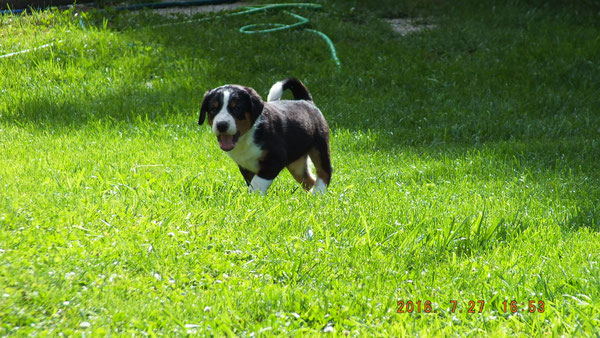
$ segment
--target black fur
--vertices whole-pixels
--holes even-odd
[[[326,120],[316,106],[311,101],[290,101],[284,100],[265,103],[265,108],[262,113],[262,121],[255,134],[256,144],[262,144],[262,148],[266,151],[266,155],[260,166],[263,171],[256,174],[266,179],[274,179],[283,168],[307,153],[311,148],[328,146],[329,136],[329,130]]]
[[[247,94],[249,98],[250,106],[250,110],[252,114],[252,122],[253,122],[258,118],[262,111],[264,106],[263,102],[260,96],[254,89],[247,87],[243,87]]]
[[[202,125],[206,117],[206,112],[208,111],[209,99],[209,95],[211,91],[212,90],[209,90],[205,93],[201,107],[200,114],[198,122],[199,125]]]
[[[255,174],[248,170],[238,165],[240,171],[246,183],[246,185],[250,185],[251,181]]]
[[[206,91],[202,104],[198,124],[202,125],[206,117],[207,113],[211,116],[215,117],[214,116],[221,108],[223,96],[222,92],[216,89],[212,90]],[[216,101],[217,106],[213,106]]]

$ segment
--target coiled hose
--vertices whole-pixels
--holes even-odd
[[[322,5],[309,3],[285,3],[281,4],[271,4],[247,7],[247,9],[238,12],[230,13],[209,18],[205,18],[197,20],[190,20],[166,24],[152,26],[152,27],[169,26],[188,23],[205,21],[235,16],[245,15],[275,10],[294,8],[300,8],[321,9]],[[309,19],[286,10],[283,12],[298,20],[297,22],[290,24],[273,23],[253,24],[245,25],[238,30],[244,34],[259,34],[270,33],[294,28],[308,24]],[[236,2],[231,0],[198,0],[194,1],[139,4],[115,8],[115,10],[137,10],[145,8],[165,8],[177,6],[192,6]],[[340,69],[341,63],[337,55],[335,47],[332,41],[327,35],[320,31],[313,29],[306,28],[306,30],[319,36],[325,41],[329,48],[331,53],[331,57],[336,66]],[[55,43],[49,43],[41,46],[3,55],[0,55],[0,58],[5,58],[53,46]],[[3,15],[10,11],[2,11]],[[12,14],[17,13],[13,9]],[[57,42],[62,42],[62,39]]]

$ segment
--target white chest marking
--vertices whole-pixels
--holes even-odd
[[[227,155],[242,167],[254,173],[257,173],[259,169],[259,159],[261,156],[263,151],[259,146],[254,143],[254,134],[258,125],[260,124],[261,118],[259,117],[250,130],[240,137],[237,144],[231,151],[227,152]]]

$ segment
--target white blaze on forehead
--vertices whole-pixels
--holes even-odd
[[[269,180],[265,179],[262,178],[257,175],[255,175],[252,180],[248,188],[250,193],[257,191],[261,194],[259,195],[264,195],[267,191],[271,184],[272,184],[273,180]]]
[[[213,121],[212,128],[215,135],[226,134],[230,135],[234,135],[237,131],[237,126],[233,117],[227,110],[231,93],[229,90],[223,91],[223,96],[222,105],[221,109],[215,117]],[[218,122],[227,122],[229,128],[224,132],[222,133],[218,131],[217,126]]]

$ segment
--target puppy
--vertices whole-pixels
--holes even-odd
[[[219,143],[220,148],[238,165],[250,192],[257,191],[264,195],[281,170],[287,168],[294,178],[302,185],[305,190],[317,193],[324,193],[331,180],[332,170],[330,158],[329,137],[329,127],[323,115],[313,102],[311,95],[302,82],[291,77],[273,84],[268,96],[268,102],[264,102],[254,89],[238,85],[226,85],[207,91],[203,99],[199,119],[200,126],[206,118]],[[279,100],[286,89],[290,89],[295,100]],[[317,177],[315,178],[309,167],[309,158],[315,165]]]

